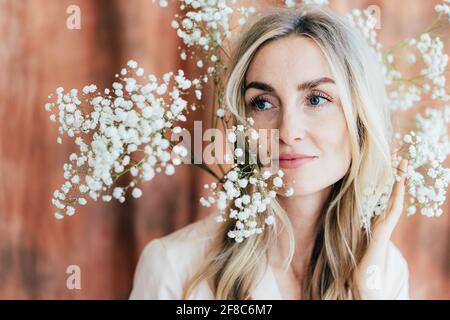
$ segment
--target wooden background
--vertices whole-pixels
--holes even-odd
[[[198,203],[203,184],[210,178],[198,169],[187,165],[178,168],[175,177],[158,176],[144,186],[144,197],[136,201],[128,200],[123,204],[115,203],[91,202],[72,217],[57,222],[53,217],[54,209],[50,201],[53,191],[62,184],[63,165],[74,148],[71,144],[56,145],[57,126],[48,120],[48,114],[43,107],[49,93],[61,86],[67,89],[80,88],[86,84],[95,83],[100,87],[109,87],[115,74],[131,58],[140,62],[147,72],[161,75],[165,72],[182,68],[189,74],[194,70],[191,63],[178,60],[177,47],[182,44],[169,25],[178,8],[173,5],[163,10],[149,0],[0,0],[0,139],[0,299],[120,299],[128,297],[137,260],[144,245],[153,238],[162,236],[208,214]],[[450,299],[450,219],[449,204],[447,200],[444,216],[436,219],[428,219],[418,215],[407,218],[403,216],[393,239],[409,262],[410,272],[411,298]],[[438,1],[408,0],[351,0],[330,1],[332,7],[344,14],[354,7],[365,8],[374,3],[381,8],[381,40],[387,46],[418,32],[428,25],[434,17],[433,8]],[[82,30],[66,29],[67,7],[73,3],[81,8]],[[81,269],[81,290],[66,289],[66,267],[77,264]],[[211,96],[207,94],[204,99],[209,103]]]

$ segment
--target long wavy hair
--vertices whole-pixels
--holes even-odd
[[[327,60],[339,91],[341,102],[349,132],[351,147],[351,164],[344,177],[335,183],[322,209],[319,221],[319,231],[315,239],[306,277],[302,284],[302,299],[360,299],[359,294],[353,280],[354,270],[364,254],[371,239],[370,226],[362,229],[361,210],[372,210],[383,193],[383,189],[392,173],[391,160],[392,124],[381,68],[375,53],[358,31],[342,17],[326,8],[303,5],[295,8],[271,7],[253,18],[240,35],[230,61],[225,90],[225,103],[234,115],[237,122],[245,122],[244,86],[247,69],[259,48],[270,41],[292,35],[311,38],[318,45]],[[190,292],[205,278],[213,290],[216,299],[251,299],[251,292],[260,273],[268,263],[267,252],[276,242],[280,232],[287,232],[289,243],[286,266],[291,263],[295,250],[294,232],[289,217],[275,198],[267,210],[276,217],[275,227],[266,229],[262,234],[252,236],[239,243],[227,237],[227,232],[235,222],[230,221],[220,226],[217,236],[210,246],[208,256],[195,274],[186,284],[183,298],[188,300]],[[372,202],[364,202],[363,192],[369,185],[372,189]],[[380,217],[372,217],[372,223]]]

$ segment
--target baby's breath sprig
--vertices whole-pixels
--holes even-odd
[[[69,163],[64,164],[64,182],[60,190],[55,190],[52,202],[57,208],[56,218],[61,219],[66,215],[74,215],[76,205],[86,205],[88,196],[96,201],[100,196],[103,201],[110,201],[113,197],[121,202],[125,202],[125,194],[129,188],[133,188],[131,195],[138,199],[142,194],[141,189],[137,186],[139,182],[152,180],[156,173],[163,172],[167,175],[173,175],[176,168],[188,154],[186,148],[180,145],[173,145],[167,138],[170,133],[179,133],[183,129],[176,124],[184,122],[189,108],[195,108],[195,104],[189,104],[185,98],[201,88],[202,84],[199,79],[187,80],[182,69],[176,75],[172,72],[165,73],[161,83],[154,75],[144,76],[144,70],[138,67],[137,61],[129,60],[127,68],[122,69],[120,73],[116,75],[117,81],[112,84],[112,88],[99,92],[95,85],[85,86],[80,97],[77,90],[73,89],[66,93],[62,87],[56,90],[56,101],[47,103],[45,109],[51,113],[50,120],[59,123],[59,134],[57,142],[62,144],[62,135],[75,139],[75,143],[79,148],[79,153],[72,153],[69,157]],[[106,193],[120,177],[129,172],[133,178],[128,185],[114,188],[111,195]]]
[[[401,137],[407,150],[401,157],[409,160],[409,163],[406,174],[407,182],[407,191],[410,196],[407,212],[410,216],[418,211],[423,215],[428,217],[439,216],[444,212],[441,208],[445,200],[446,191],[450,182],[450,168],[443,167],[443,164],[450,152],[450,143],[448,135],[448,128],[450,121],[450,106],[448,105],[441,109],[427,108],[424,115],[417,114],[416,121],[417,131],[413,131]]]
[[[387,87],[392,110],[406,110],[414,107],[422,99],[424,95],[428,95],[431,99],[444,102],[449,101],[450,96],[445,85],[446,79],[445,73],[449,71],[448,64],[448,55],[443,51],[444,47],[443,42],[440,36],[434,34],[439,28],[444,27],[448,28],[448,20],[443,21],[441,14],[436,18],[430,26],[415,36],[404,39],[396,44],[387,49],[383,48],[382,44],[377,41],[377,35],[376,30],[377,20],[368,9],[362,10],[354,8],[348,15],[349,20],[358,31],[366,38],[368,42],[374,49],[382,65],[385,81]],[[405,59],[410,65],[417,64],[421,65],[420,73],[415,75],[406,76],[399,70],[398,63]],[[441,7],[437,5],[436,12],[443,12]]]
[[[233,239],[238,243],[251,236],[262,232],[265,227],[275,223],[275,218],[268,207],[280,191],[286,196],[290,196],[294,193],[292,187],[288,188],[283,181],[284,174],[283,170],[275,170],[271,167],[261,165],[256,151],[251,148],[252,142],[259,140],[259,135],[250,125],[238,124],[237,126],[233,126],[227,135],[227,142],[237,146],[234,150],[232,158],[232,167],[224,176],[220,184],[214,182],[203,186],[210,191],[210,196],[199,199],[202,206],[209,207],[215,206],[218,213],[216,217],[216,222],[225,222],[234,219],[234,228],[227,233],[228,237]],[[252,123],[252,119],[248,117],[247,122]]]

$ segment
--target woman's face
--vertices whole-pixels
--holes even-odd
[[[340,102],[338,91],[326,60],[318,46],[310,39],[298,36],[289,36],[269,42],[258,51],[251,63],[246,75],[245,99],[247,115],[255,120],[254,129],[279,129],[279,140],[270,143],[279,143],[279,155],[272,154],[272,159],[285,173],[285,182],[294,189],[294,195],[306,195],[326,188],[338,181],[347,173],[351,160],[350,142],[346,121]]]

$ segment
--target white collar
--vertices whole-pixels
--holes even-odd
[[[252,291],[251,295],[252,299],[257,300],[282,300],[281,294],[275,277],[272,268],[270,264],[268,264],[266,269],[260,281]]]

